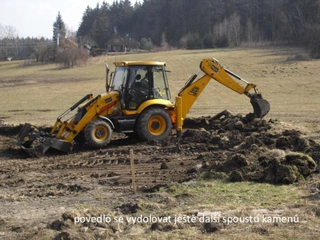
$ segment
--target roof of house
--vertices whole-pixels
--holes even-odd
[[[126,44],[125,43],[124,40],[118,35],[117,34],[113,35],[113,37],[108,41],[108,45],[118,46],[122,46]]]

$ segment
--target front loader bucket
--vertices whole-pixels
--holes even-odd
[[[258,118],[262,118],[266,115],[267,115],[270,110],[270,105],[268,101],[262,98],[262,95],[259,93],[255,93],[257,94],[252,94],[250,97],[250,101],[253,107],[255,117]]]
[[[20,147],[30,155],[33,157],[40,157],[44,155],[46,151],[50,148],[52,148],[68,153],[72,151],[72,147],[73,147],[72,143],[59,139],[55,138],[53,135],[46,133],[33,130],[31,130],[31,124],[27,123],[22,127],[17,137],[17,142]]]

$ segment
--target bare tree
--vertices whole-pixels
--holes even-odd
[[[0,41],[1,39],[0,46],[0,57],[3,59],[7,59],[13,57],[14,53],[14,51],[16,48],[16,41],[15,41],[18,36],[17,31],[15,28],[15,27],[7,25],[1,25],[0,23]]]
[[[1,25],[0,23],[0,39],[4,39],[5,38],[9,39],[13,39],[17,37],[18,37],[18,33],[15,27],[7,25]]]
[[[75,41],[77,39],[76,35],[76,31],[68,26],[69,25],[65,24],[66,32],[66,38],[70,38]]]
[[[223,22],[219,23],[214,26],[214,32],[216,44],[220,47],[225,47],[230,45],[235,46],[236,46],[240,45],[240,41],[241,41],[240,37],[241,31],[240,17],[238,14],[234,13],[229,18],[225,18]]]

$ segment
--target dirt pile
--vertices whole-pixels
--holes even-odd
[[[137,231],[164,232],[175,230],[179,226],[165,223],[141,224],[139,228],[125,221],[121,224],[115,224],[115,218],[122,215],[129,216],[143,211],[144,204],[129,203],[132,182],[129,153],[133,149],[136,175],[136,184],[141,195],[156,196],[153,200],[157,204],[175,205],[183,196],[159,198],[159,188],[174,183],[186,182],[192,179],[224,179],[228,181],[244,181],[265,182],[275,184],[290,184],[304,179],[310,175],[316,173],[320,157],[320,145],[301,132],[294,129],[285,129],[278,121],[254,119],[250,116],[233,115],[226,110],[215,116],[186,119],[179,145],[174,134],[162,142],[144,142],[115,133],[110,145],[102,149],[93,149],[86,145],[76,146],[73,153],[67,154],[48,151],[46,157],[32,158],[15,144],[15,138],[22,126],[0,126],[0,212],[0,233],[7,239],[72,239],[83,237],[90,239],[93,235],[97,238],[119,237],[119,235]],[[103,212],[114,218],[110,223],[90,223],[84,220],[99,216],[104,217]],[[203,232],[212,232],[219,231],[220,225],[202,224],[196,226]],[[98,208],[75,209],[75,203],[89,204]],[[35,224],[39,225],[37,229],[32,228]],[[147,196],[145,201],[151,200]],[[318,186],[313,188],[318,191]]]
[[[276,130],[277,121],[271,120],[252,119],[250,115],[244,117],[239,115],[232,115],[229,111],[225,111],[213,117],[205,117],[193,119],[186,119],[185,127],[190,128],[185,131],[182,137],[182,143],[205,143],[205,145],[198,149],[198,150],[203,161],[202,172],[204,172],[204,178],[219,178],[223,177],[231,181],[247,181],[266,182],[274,184],[290,184],[303,179],[316,172],[320,157],[320,145],[313,140],[305,137],[303,133],[294,129],[290,130]],[[201,152],[207,152],[210,148],[210,154],[202,155]]]
[[[110,145],[104,149],[97,150],[85,145],[75,146],[74,153],[67,155],[62,154],[58,156],[60,160],[54,164],[47,165],[44,170],[61,169],[61,165],[66,169],[72,169],[85,166],[96,167],[104,166],[115,170],[104,174],[93,173],[100,184],[105,183],[118,185],[120,182],[126,185],[126,181],[119,181],[122,177],[123,165],[129,165],[127,151],[133,149],[137,157],[136,161],[140,166],[145,165],[140,172],[144,177],[148,176],[143,184],[145,191],[152,191],[166,184],[166,181],[186,181],[201,175],[204,179],[217,178],[232,181],[246,181],[265,182],[275,184],[290,184],[306,178],[311,174],[317,172],[320,156],[320,145],[313,140],[307,138],[305,134],[295,129],[284,129],[279,122],[274,120],[254,119],[250,114],[246,116],[234,115],[226,110],[214,116],[185,119],[183,133],[178,147],[176,138],[174,134],[165,141],[159,143],[155,142],[141,142],[125,136],[115,134],[114,138]],[[2,154],[5,158],[16,159],[24,159],[29,157],[19,148],[13,146],[14,138],[18,133],[21,126],[16,127],[10,126],[1,126],[0,130]],[[48,151],[48,157],[55,158],[57,153],[50,155]],[[38,161],[43,162],[46,156]],[[172,174],[173,168],[177,175]],[[159,175],[156,179],[152,175]],[[149,172],[150,167],[154,170]],[[73,160],[69,159],[71,155]]]

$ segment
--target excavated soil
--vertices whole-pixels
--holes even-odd
[[[152,193],[172,182],[184,182],[195,178],[210,179],[222,179],[233,182],[240,181],[266,182],[273,184],[291,184],[302,180],[319,171],[320,145],[298,130],[280,127],[280,123],[274,120],[252,119],[250,115],[245,116],[233,115],[226,110],[215,116],[186,119],[179,145],[174,133],[164,142],[142,142],[121,134],[115,134],[113,140],[108,147],[97,150],[86,145],[76,146],[73,153],[67,154],[51,151],[44,157],[32,158],[15,144],[15,138],[22,126],[0,126],[0,238],[9,239],[23,239],[42,236],[42,239],[73,239],[73,221],[80,213],[74,211],[75,205],[86,205],[111,208],[124,214],[136,212],[140,206],[129,204],[127,200],[132,190],[132,183],[129,152],[133,149],[136,175],[137,192]],[[117,231],[117,227],[109,224],[110,236]],[[104,225],[98,228],[107,229]],[[152,225],[156,230],[159,226]],[[91,209],[90,215],[95,212]],[[83,237],[87,234],[82,232]]]

